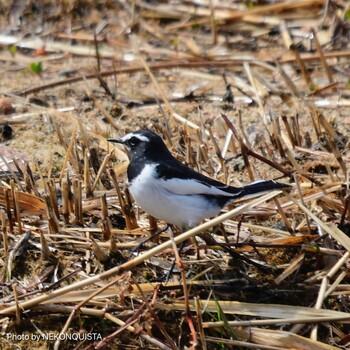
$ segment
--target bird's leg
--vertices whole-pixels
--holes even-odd
[[[165,279],[165,283],[169,282],[170,278],[174,271],[175,265],[176,263],[178,267],[180,272],[184,269],[184,268],[180,258],[180,254],[181,254],[185,246],[185,241],[181,242],[179,249],[177,249],[176,244],[174,241],[174,237],[173,232],[171,232],[170,237],[170,238],[173,242],[175,256],[175,260],[174,260],[168,273],[166,274]],[[181,234],[183,231],[183,229],[181,229]]]
[[[166,275],[165,280],[165,282],[168,282],[174,270],[175,266],[176,262],[177,263],[177,259],[175,258],[172,265],[169,271]],[[183,250],[185,246],[185,241],[182,241],[180,245],[177,254],[175,256],[177,255],[179,257]],[[180,233],[182,233],[191,227],[189,227],[185,226],[180,229]],[[180,265],[182,266],[180,269],[180,266],[179,267],[180,273],[182,268],[183,270],[183,266],[178,260],[178,265]],[[170,229],[173,231],[173,228]],[[171,237],[170,237],[171,239],[173,238]]]
[[[176,256],[175,259],[173,262],[171,267],[168,272],[165,276],[165,282],[167,283],[169,281],[172,274],[174,270],[175,266],[177,262]],[[181,254],[185,245],[185,241],[182,241],[180,245],[178,251],[178,257]],[[180,265],[183,270],[183,265],[178,261],[178,265]],[[181,271],[180,266],[179,267],[180,273]]]
[[[194,330],[193,321],[191,317],[189,298],[189,293],[186,278],[186,272],[183,264],[180,257],[180,252],[183,248],[185,241],[182,241],[179,249],[178,251],[176,243],[174,239],[174,237],[172,229],[169,233],[169,236],[173,247],[176,260],[180,273],[182,282],[183,294],[185,306],[185,320],[186,318],[190,329]],[[196,337],[193,333],[193,340]],[[175,262],[173,265],[174,266]]]
[[[162,233],[169,229],[170,228],[172,228],[172,226],[171,224],[167,224],[165,227],[165,228],[159,230],[150,236],[145,239],[135,247],[133,248],[131,252],[134,253],[134,252],[138,252],[142,246],[148,242],[152,239],[157,237]]]

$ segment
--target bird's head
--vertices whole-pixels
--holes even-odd
[[[110,138],[106,141],[117,143],[125,145],[132,159],[139,158],[152,158],[156,157],[165,153],[169,153],[167,148],[161,137],[149,130],[148,129],[132,132],[128,134],[121,138]]]

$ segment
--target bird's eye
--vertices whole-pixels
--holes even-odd
[[[129,143],[132,147],[133,146],[137,145],[140,141],[137,137],[131,137],[129,141]]]

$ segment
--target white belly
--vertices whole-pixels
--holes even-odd
[[[208,202],[207,199],[199,195],[187,195],[175,194],[165,189],[161,186],[162,181],[158,180],[154,177],[155,173],[155,165],[147,165],[139,176],[134,179],[130,187],[130,191],[136,202],[144,211],[156,218],[180,227],[189,226],[194,226],[204,219],[214,216],[219,213],[221,208],[217,205]]]

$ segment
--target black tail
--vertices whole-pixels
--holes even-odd
[[[239,189],[242,191],[238,194],[236,198],[241,198],[243,197],[252,195],[273,190],[284,189],[291,188],[291,186],[286,184],[279,183],[272,180],[268,180],[270,181],[257,181],[243,187]]]

